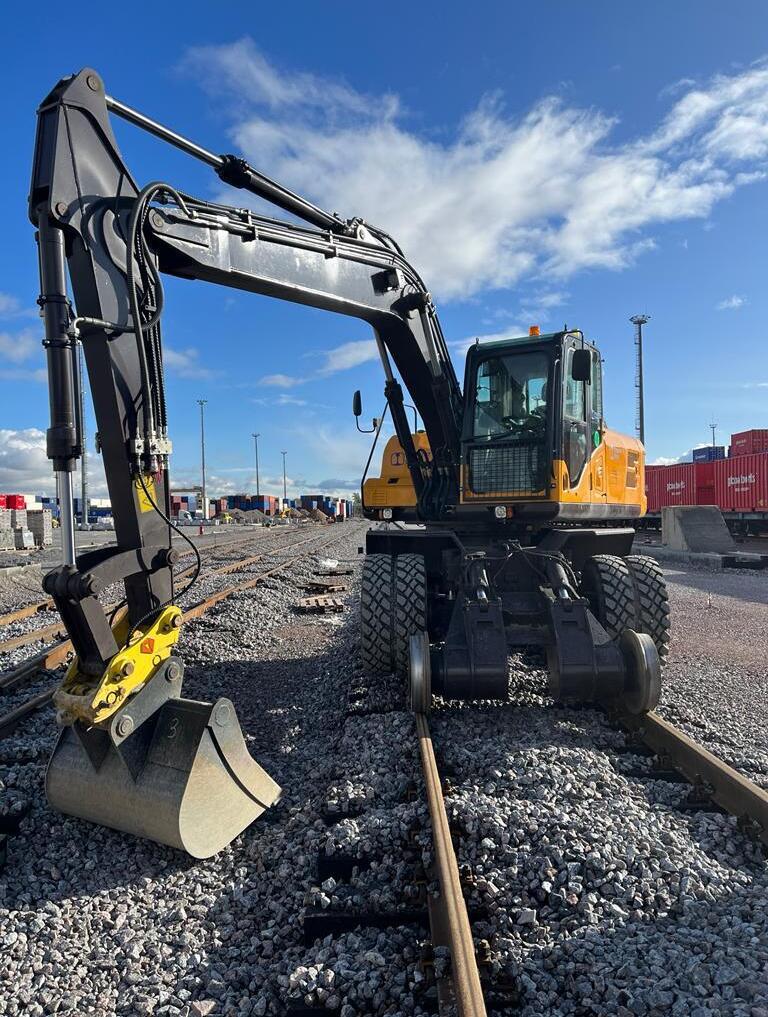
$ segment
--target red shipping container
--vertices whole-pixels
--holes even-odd
[[[3,494],[4,495],[0,495],[0,508],[6,508],[7,506],[7,496]]]
[[[649,512],[659,512],[661,508],[673,505],[695,505],[695,465],[690,463],[665,466],[646,466],[646,490]]]
[[[764,452],[768,452],[768,429],[753,429],[748,431],[732,434],[731,439],[730,456],[734,457]]]
[[[22,510],[26,508],[25,499],[23,495],[13,494],[9,494],[7,497],[7,508],[18,510]]]
[[[723,511],[758,512],[768,512],[768,452],[735,457],[713,463],[716,495],[717,503]]]

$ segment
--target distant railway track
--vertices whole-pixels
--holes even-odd
[[[0,695],[12,692],[31,681],[38,673],[56,668],[66,662],[73,650],[72,642],[66,638],[43,650],[0,675]],[[184,622],[199,618],[214,606],[234,594],[251,589],[268,578],[282,571],[292,563],[313,553],[315,549],[309,549],[286,559],[258,574],[214,592],[203,600],[184,611]],[[0,717],[0,739],[9,736],[25,718],[49,703],[59,683],[58,682]],[[334,537],[336,533],[315,532],[301,540],[279,546],[209,571],[206,576],[225,575],[246,568],[281,551],[316,542],[327,536]],[[325,541],[321,548],[333,543],[333,539]]]
[[[56,611],[56,606],[49,596],[44,600],[39,600],[32,604],[26,604],[4,614],[0,614],[0,626],[33,617],[37,614],[43,614],[47,611]],[[246,543],[255,537],[263,534],[263,530],[253,530],[233,538],[229,538],[209,547],[198,547],[201,556],[205,557]],[[176,579],[183,579],[194,572],[194,564],[176,574]],[[179,551],[179,558],[191,557],[194,552],[190,547]],[[284,536],[297,532],[293,529],[277,530],[276,535]],[[7,645],[10,641],[0,644],[0,653],[15,648]],[[22,641],[14,646],[24,646]],[[32,639],[26,642],[36,642]],[[41,634],[45,631],[40,629]]]

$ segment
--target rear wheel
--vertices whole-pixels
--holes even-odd
[[[427,629],[427,584],[424,557],[416,554],[406,554],[395,557],[395,602],[394,649],[395,668],[400,675],[407,675],[409,667],[409,645],[410,635]]]
[[[631,572],[626,561],[618,556],[606,555],[596,555],[587,560],[582,573],[582,586],[593,613],[608,634],[613,638],[619,638],[625,629],[635,627],[635,589]]]
[[[635,593],[635,609],[636,621],[633,627],[639,632],[648,633],[656,646],[662,665],[669,652],[670,634],[670,612],[668,592],[661,567],[656,560],[647,556],[629,555],[625,560],[632,576]]]
[[[427,596],[426,573],[423,556],[412,554],[394,556],[382,554],[366,555],[363,568],[360,611],[362,664],[367,673],[377,675],[395,672],[405,676],[409,666],[409,642],[411,634],[427,629]]]
[[[393,631],[395,616],[393,592],[393,578],[394,562],[392,556],[384,554],[366,555],[363,567],[361,585],[360,618],[361,634],[361,657],[363,667],[367,673],[377,675],[390,673],[394,670]]]

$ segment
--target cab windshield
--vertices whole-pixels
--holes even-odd
[[[544,352],[522,352],[502,354],[483,360],[477,368],[474,416],[474,438],[514,437],[539,438],[544,437],[547,409],[547,386],[549,359]]]

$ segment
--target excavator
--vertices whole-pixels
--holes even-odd
[[[546,652],[552,695],[640,713],[656,705],[668,632],[668,609],[663,582],[647,560],[631,555],[632,528],[607,525],[644,511],[642,448],[609,432],[603,423],[599,353],[577,330],[470,349],[462,393],[430,293],[391,235],[365,221],[329,213],[232,155],[217,155],[109,95],[98,72],[87,68],[58,82],[39,107],[28,215],[36,229],[50,402],[47,454],[53,465],[61,508],[63,561],[43,578],[76,651],[54,698],[60,733],[45,775],[49,805],[69,815],[179,848],[198,858],[213,856],[279,799],[280,788],[249,754],[232,701],[202,702],[181,697],[184,663],[176,648],[181,626],[170,513],[169,460],[172,449],[166,405],[161,331],[164,275],[212,283],[347,315],[366,321],[373,331],[385,379],[384,393],[413,495],[413,526],[376,525],[367,533],[360,604],[363,665],[372,672],[402,672],[413,710],[428,710],[435,694],[451,699],[505,699],[509,655],[531,645]],[[211,166],[221,180],[289,213],[290,221],[202,199],[160,180],[138,185],[116,145],[111,114]],[[77,343],[82,343],[115,525],[115,545],[75,553],[71,480],[82,442],[76,404]],[[423,421],[423,436],[409,430],[403,383]],[[124,589],[123,605],[108,612],[99,595],[116,583]]]

